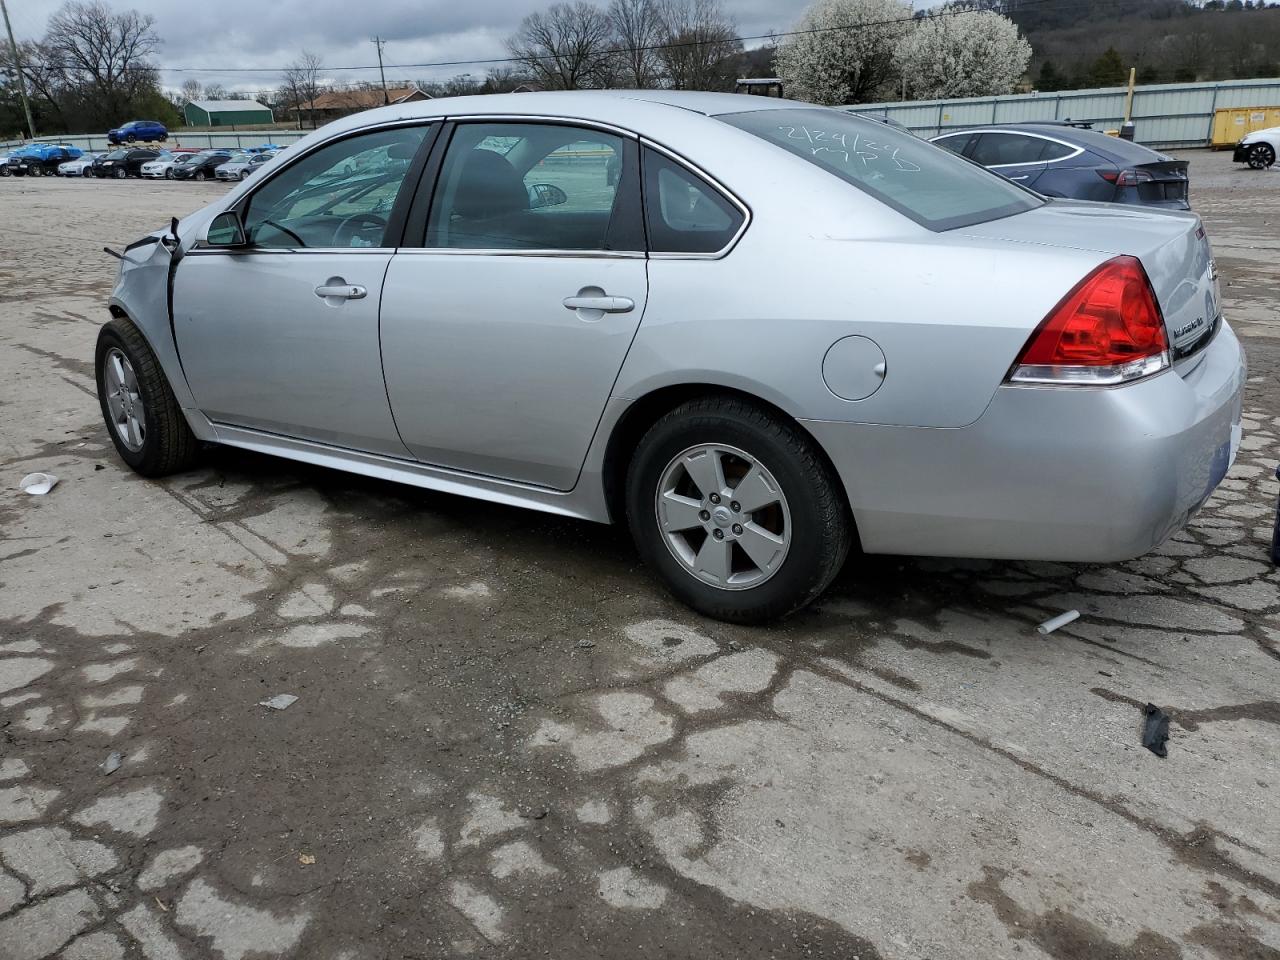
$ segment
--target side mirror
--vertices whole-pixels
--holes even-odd
[[[535,209],[563,204],[568,200],[566,193],[556,185],[545,183],[535,183],[528,186],[529,209]]]
[[[230,248],[244,247],[248,245],[243,223],[238,213],[234,211],[226,211],[215,217],[208,228],[206,240],[207,245],[215,247]]]

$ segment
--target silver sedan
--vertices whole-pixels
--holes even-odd
[[[128,248],[95,357],[102,409],[119,456],[148,477],[189,467],[203,440],[444,491],[629,527],[643,558],[680,598],[705,614],[744,623],[782,616],[813,600],[835,577],[849,551],[1104,562],[1141,555],[1185,524],[1224,476],[1238,447],[1244,354],[1221,314],[1210,244],[1196,215],[1045,199],[917,138],[843,112],[793,102],[719,94],[615,91],[444,99],[396,105],[342,119],[308,136],[217,202]]]

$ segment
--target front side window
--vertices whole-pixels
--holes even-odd
[[[645,200],[650,249],[656,253],[714,253],[726,247],[736,235],[744,220],[744,214],[717,190],[686,168],[654,150],[645,148]]]
[[[639,225],[634,143],[607,132],[556,124],[475,123],[458,125],[450,141],[438,179],[428,223],[425,245],[434,248],[598,251],[642,249]]]
[[[892,128],[840,111],[815,107],[754,111],[723,115],[716,118],[755,135],[803,159],[864,192],[929,230],[939,231],[980,223],[1023,212],[1042,205],[1043,199],[932,144]]]
[[[251,196],[243,215],[247,241],[253,246],[273,248],[336,247],[383,247],[390,215],[413,158],[430,127],[414,125],[352,136],[318,149],[276,175]]]

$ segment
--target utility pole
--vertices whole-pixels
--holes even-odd
[[[379,37],[375,37],[370,41],[375,44],[378,54],[381,83],[384,96],[384,104],[390,103],[383,65],[382,51],[386,41]]]
[[[19,92],[24,111],[28,129],[31,139],[35,141],[36,133],[26,89],[26,82],[20,55],[14,36],[6,6],[4,0],[0,0],[0,12],[2,12],[8,36],[10,49],[18,79]]]

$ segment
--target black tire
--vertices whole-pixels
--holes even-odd
[[[95,354],[95,369],[100,406],[108,432],[122,460],[136,472],[149,477],[160,477],[187,469],[196,461],[201,446],[190,428],[151,348],[130,320],[117,318],[108,322],[100,329]],[[119,349],[129,361],[135,374],[146,419],[146,430],[140,450],[132,451],[124,444],[112,420],[106,394],[105,360],[112,348]]]
[[[193,178],[194,179],[199,181],[203,181],[207,179],[207,173],[203,169],[195,171]]]
[[[686,402],[660,418],[642,437],[628,467],[625,494],[628,524],[643,562],[658,572],[674,595],[703,615],[734,623],[760,623],[783,617],[809,604],[829,585],[844,563],[854,539],[853,523],[836,476],[813,442],[798,427],[755,404],[741,399],[712,397]],[[696,577],[672,554],[659,527],[656,506],[657,487],[668,464],[682,451],[700,444],[722,444],[739,448],[767,468],[781,488],[790,508],[791,544],[779,569],[757,586],[735,590],[714,586]]]
[[[115,168],[114,175],[117,179],[124,179],[128,177],[128,172],[123,166]]]
[[[174,179],[174,174],[171,168],[166,170],[164,175],[165,179],[172,180]]]
[[[1276,153],[1269,143],[1255,143],[1248,148],[1247,159],[1248,165],[1254,169],[1266,169],[1276,162]]]

